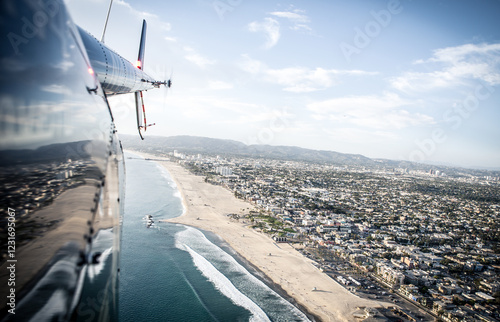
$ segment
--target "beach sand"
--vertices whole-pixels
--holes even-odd
[[[312,261],[293,248],[289,243],[275,243],[270,236],[252,229],[248,223],[231,219],[226,215],[234,213],[239,214],[254,209],[250,203],[238,199],[229,191],[219,186],[212,185],[204,182],[204,177],[191,174],[179,164],[169,161],[158,161],[160,165],[166,168],[176,183],[183,199],[185,211],[182,216],[167,220],[168,222],[188,225],[212,232],[224,239],[233,249],[265,274],[300,305],[323,321],[356,321],[352,314],[359,307],[368,307],[381,308],[390,304],[361,298],[351,293],[313,265]],[[143,153],[133,152],[147,158],[158,160],[157,156],[150,155]]]

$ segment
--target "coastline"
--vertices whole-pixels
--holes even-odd
[[[227,242],[218,235],[216,233],[199,228],[200,227],[190,226],[202,231],[206,235],[210,236],[214,236],[219,240],[213,241],[209,239],[220,247],[229,248],[224,250],[232,256],[258,279],[268,286],[271,289],[284,299],[297,308],[312,321],[321,321],[318,315],[315,314],[299,303],[290,295],[278,284],[270,278],[261,270],[255,265],[233,249]],[[171,222],[170,220],[167,222]]]
[[[351,293],[313,265],[312,261],[301,254],[290,245],[285,243],[277,244],[269,236],[248,227],[248,223],[232,220],[226,216],[231,213],[239,213],[253,209],[253,205],[234,197],[231,192],[219,186],[215,186],[204,182],[203,177],[193,175],[177,163],[158,159],[155,155],[134,151],[130,152],[156,161],[169,172],[181,195],[184,211],[182,216],[166,220],[168,222],[187,225],[211,232],[219,236],[241,257],[273,283],[280,293],[286,294],[287,300],[293,299],[292,303],[297,306],[309,316],[314,316],[317,320],[328,321],[350,321],[354,320],[352,313],[360,307],[369,307],[380,308],[385,307],[389,304],[361,298]]]

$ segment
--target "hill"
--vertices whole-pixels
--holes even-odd
[[[359,154],[350,154],[321,150],[315,150],[292,146],[248,145],[238,141],[232,140],[192,136],[173,136],[169,137],[149,136],[143,141],[136,135],[120,135],[123,146],[130,149],[146,152],[160,152],[167,153],[176,150],[183,153],[194,154],[198,153],[212,155],[259,158],[263,158],[279,160],[304,161],[318,163],[364,167],[371,169],[388,169],[401,168],[411,170],[419,170],[428,171],[432,169],[441,171],[451,176],[489,176],[500,177],[500,171],[494,171],[471,169],[440,165],[433,165],[407,161],[380,159],[372,159]]]
[[[249,145],[237,141],[193,136],[147,137],[143,142],[137,136],[123,135],[120,137],[125,148],[147,151],[172,152],[174,149],[184,153],[195,153],[214,154],[224,156],[243,156],[257,158],[266,158],[280,160],[287,160],[329,163],[341,165],[358,165],[371,167],[375,166],[379,163],[364,156],[357,154],[347,154],[331,151],[315,150],[292,146]]]

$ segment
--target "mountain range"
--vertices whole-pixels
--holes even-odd
[[[360,154],[349,154],[330,151],[309,149],[292,146],[248,145],[238,141],[194,136],[172,136],[168,137],[152,136],[148,136],[144,141],[135,135],[119,135],[125,149],[129,149],[146,152],[160,152],[167,153],[176,150],[183,153],[217,155],[230,157],[232,156],[273,159],[278,160],[303,161],[339,165],[356,166],[370,168],[401,168],[413,170],[439,170],[448,174],[459,172],[463,174],[481,175],[500,176],[500,171],[491,171],[472,169],[466,169],[448,166],[433,165],[399,160],[375,159],[369,158]]]

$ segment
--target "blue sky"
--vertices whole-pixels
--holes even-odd
[[[472,167],[500,167],[500,0],[468,1],[459,0],[429,1],[394,0],[384,1],[290,1],[208,0],[158,1],[114,0],[105,43],[130,61],[136,60],[142,19],[148,22],[147,46],[144,70],[155,78],[166,79],[173,72],[174,85],[166,96],[164,90],[150,90],[144,95],[148,120],[157,124],[146,131],[150,135],[194,135],[236,140],[249,144],[289,145],[348,153],[359,153],[369,157],[443,163]],[[67,0],[69,11],[78,25],[100,38],[109,2],[105,0]],[[132,94],[110,98],[120,133],[136,134],[134,103]]]

